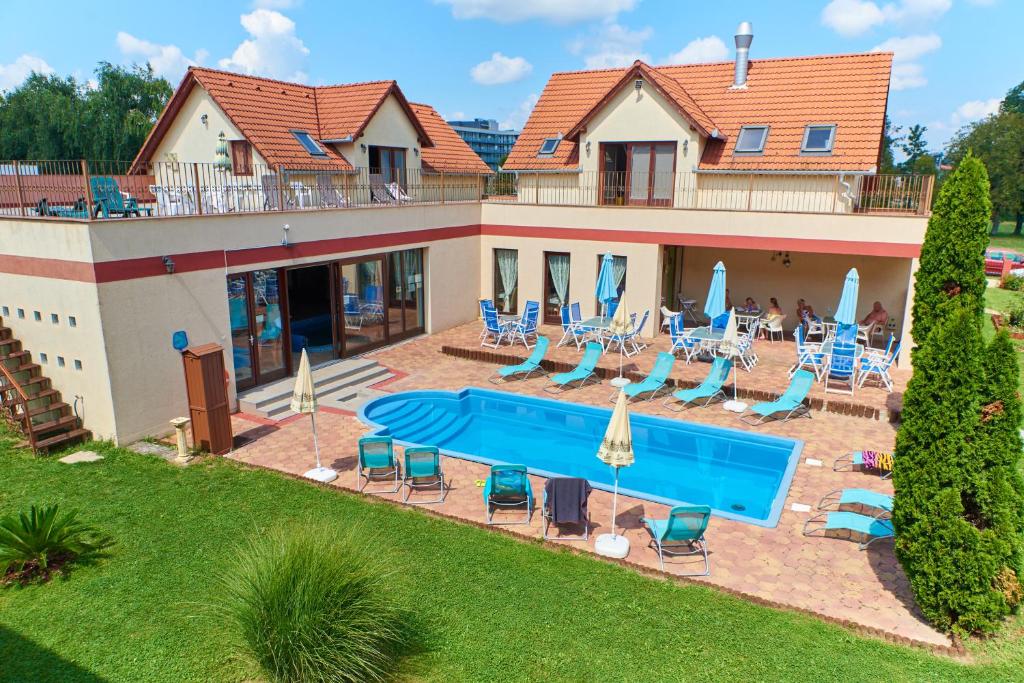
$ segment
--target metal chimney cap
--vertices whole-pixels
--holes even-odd
[[[744,21],[739,24],[734,38],[736,47],[739,48],[749,48],[752,42],[753,36],[753,30],[751,22]]]

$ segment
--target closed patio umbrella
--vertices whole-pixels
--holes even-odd
[[[739,340],[735,311],[734,307],[730,310],[720,347],[721,352],[724,357],[736,359],[740,355]],[[723,408],[732,412],[741,413],[746,410],[746,404],[737,400],[738,368],[734,359],[733,368],[733,380],[734,395],[732,400],[724,403]]]
[[[619,468],[633,465],[634,457],[628,411],[628,397],[621,390],[603,439],[597,453],[599,459],[614,468],[615,478],[613,493],[613,501],[611,533],[598,536],[594,549],[600,554],[611,557],[625,558],[629,551],[629,541],[623,536],[616,534],[617,497],[619,474]]]
[[[720,260],[715,266],[713,270],[713,275],[704,309],[705,314],[711,321],[726,312],[725,304],[726,284],[726,268]]]
[[[845,325],[855,324],[857,321],[856,312],[859,293],[859,275],[856,268],[851,268],[846,275],[840,300],[835,315],[835,319],[837,323]]]
[[[603,258],[601,267],[598,275],[595,295],[602,307],[602,316],[606,315],[607,306],[618,297],[618,293],[615,281],[613,269],[613,257],[611,253],[606,253]]]
[[[629,382],[624,380],[622,374],[623,369],[624,337],[633,332],[632,320],[625,301],[624,295],[619,303],[614,316],[607,330],[609,334],[619,336],[620,340],[619,350],[620,360],[619,376],[611,381],[611,385],[621,387]]]
[[[290,407],[293,412],[311,415],[313,439],[316,461],[316,467],[306,472],[304,476],[313,480],[325,483],[332,481],[338,476],[335,471],[321,465],[317,436],[315,417],[317,409],[317,402],[314,383],[306,349],[303,348]]]

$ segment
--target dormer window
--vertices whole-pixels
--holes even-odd
[[[546,138],[543,142],[538,153],[538,156],[553,156],[562,138],[558,137]]]
[[[740,129],[735,146],[734,153],[739,154],[759,154],[763,153],[767,137],[769,130],[769,126],[744,126]]]
[[[805,127],[805,131],[801,148],[801,153],[814,154],[830,154],[833,147],[836,127],[835,123],[825,125],[809,125]]]
[[[327,156],[326,152],[321,146],[308,132],[296,130],[292,130],[291,132],[297,140],[310,155],[317,156]]]

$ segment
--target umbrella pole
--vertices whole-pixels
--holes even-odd
[[[321,464],[318,443],[316,426],[315,417],[315,411],[311,415],[313,438],[316,460],[316,465],[317,469],[321,468]]]
[[[613,494],[612,524],[611,532],[614,537],[616,535],[616,531],[617,497],[619,473],[619,467],[614,467],[615,473],[615,478]]]

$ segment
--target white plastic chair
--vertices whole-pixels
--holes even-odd
[[[784,335],[783,322],[786,317],[785,313],[782,315],[772,316],[764,320],[761,329],[765,331],[770,342],[774,343],[775,334],[778,334],[780,342],[784,340]]]

